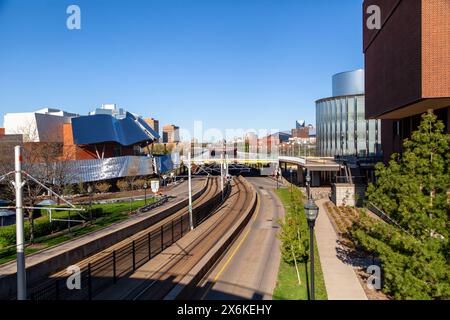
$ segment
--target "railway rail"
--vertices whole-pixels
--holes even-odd
[[[156,256],[189,232],[189,217],[187,208],[183,208],[153,225],[118,243],[76,264],[81,278],[81,290],[68,290],[67,281],[70,275],[65,269],[52,275],[49,279],[30,289],[30,299],[35,300],[78,300],[91,299],[101,291],[117,282],[120,278],[125,277]],[[193,220],[195,226],[199,225],[222,201],[222,197],[218,178],[208,178],[206,191],[193,202]]]
[[[248,212],[250,208],[254,206],[255,192],[252,186],[243,178],[239,177],[232,182],[231,193],[226,200],[216,211],[213,216],[197,229],[195,230],[196,234],[191,233],[189,236],[194,236],[190,239],[186,239],[185,243],[181,243],[184,239],[180,240],[180,244],[177,243],[177,247],[173,246],[174,252],[168,252],[164,255],[169,257],[155,270],[149,279],[138,286],[121,299],[130,300],[153,300],[164,299],[179,283],[185,279],[205,256],[208,255],[218,242],[227,235],[230,230],[242,217],[244,212]],[[108,299],[108,296],[103,295],[100,299]]]

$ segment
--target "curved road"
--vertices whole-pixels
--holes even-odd
[[[278,219],[284,216],[284,208],[274,191],[276,187],[276,182],[269,178],[247,178],[257,191],[259,196],[259,202],[256,212],[249,223],[227,252],[212,270],[207,278],[203,281],[193,299],[218,300],[239,300],[243,299],[262,300],[270,300],[276,284],[280,260],[280,243],[276,236],[279,230]]]

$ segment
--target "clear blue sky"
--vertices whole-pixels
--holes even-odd
[[[293,128],[296,119],[304,119],[315,124],[315,99],[331,96],[331,77],[334,73],[363,67],[362,40],[362,0],[130,0],[0,0],[0,126],[5,112],[31,111],[43,107],[57,107],[69,111],[84,114],[103,103],[116,103],[130,111],[159,119],[161,124],[173,123],[191,129],[195,120],[203,120],[206,128],[277,128],[283,130]],[[66,7],[75,3],[81,7],[82,30],[71,30],[66,29]]]

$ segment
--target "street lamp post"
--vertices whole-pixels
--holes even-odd
[[[280,173],[281,169],[279,168],[278,167],[276,173],[277,185],[277,189],[279,189],[279,183]]]
[[[22,152],[20,146],[15,146],[15,180],[14,184],[16,196],[16,243],[17,275],[17,300],[27,300],[27,294],[26,273],[24,244],[25,240],[24,231],[23,200],[23,189],[24,183],[22,180]]]
[[[188,209],[189,213],[189,224],[191,232],[194,228],[193,219],[192,197],[192,185],[191,158],[191,152],[188,152],[187,167],[188,165],[188,183],[189,205]]]
[[[311,181],[310,175],[308,170],[306,179],[307,183],[308,202],[306,203],[304,207],[310,233],[310,261],[311,293],[311,300],[315,300],[314,274],[314,232],[315,222],[317,218],[319,213],[319,209],[314,202],[311,194],[310,187],[310,179]]]
[[[147,203],[147,191],[146,191],[148,187],[147,183],[144,183],[143,187],[144,189],[144,205],[148,204]]]

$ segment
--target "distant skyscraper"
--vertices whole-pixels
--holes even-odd
[[[305,122],[306,124],[305,120],[297,120],[296,123],[296,129],[304,128],[305,126]]]

